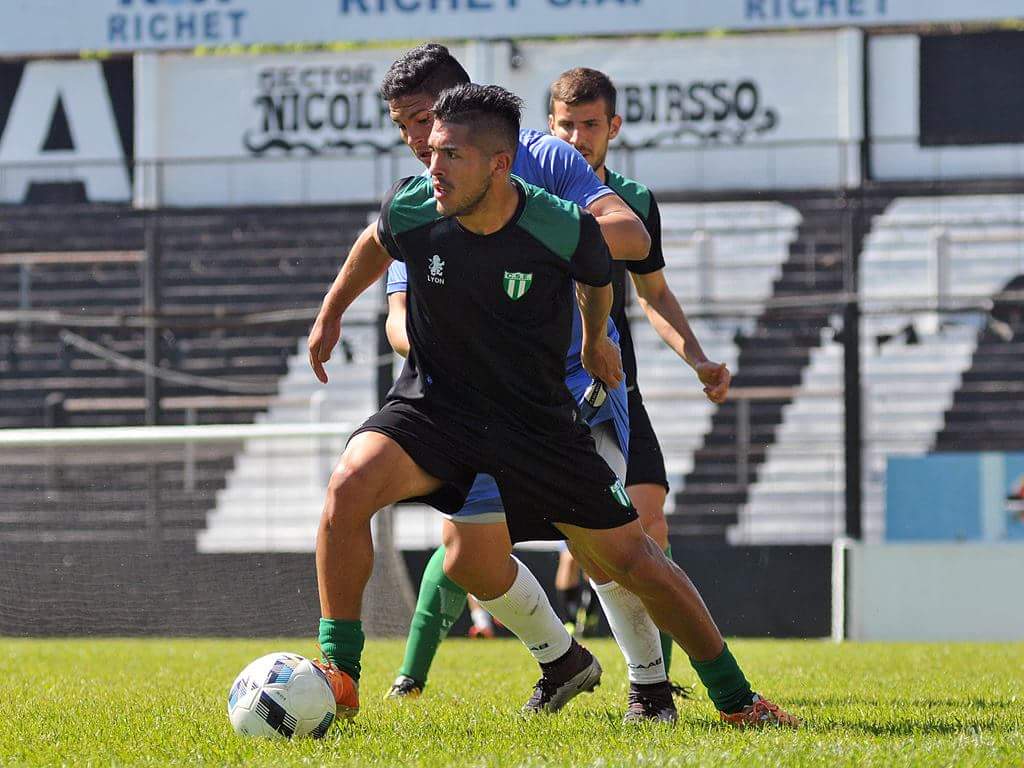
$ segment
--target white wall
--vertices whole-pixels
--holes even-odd
[[[870,128],[873,142],[872,157],[872,173],[876,179],[888,181],[909,180],[933,180],[996,177],[1019,177],[1024,175],[1024,145],[1000,145],[969,147],[921,147],[919,143],[920,68],[919,57],[919,39],[915,34],[871,38],[869,49],[871,77],[870,90]]]
[[[894,544],[854,545],[848,552],[848,637],[855,640],[912,641],[1024,641],[1024,546],[1017,544],[962,543],[958,544]]]

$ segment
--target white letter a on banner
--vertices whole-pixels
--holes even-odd
[[[31,184],[35,182],[60,182],[83,181],[89,201],[128,201],[131,195],[129,171],[119,137],[113,108],[99,61],[81,62],[27,62],[5,127],[0,126],[0,166],[5,166],[3,180],[0,184],[0,202],[17,203],[23,202]]]

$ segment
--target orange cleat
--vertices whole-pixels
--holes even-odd
[[[347,673],[339,668],[327,659],[313,661],[314,666],[321,671],[330,687],[336,701],[338,717],[351,719],[355,717],[359,710],[358,682]]]
[[[738,713],[728,714],[724,712],[720,712],[721,721],[740,728],[774,726],[786,727],[795,729],[800,727],[801,723],[800,719],[786,712],[771,702],[755,694],[753,702]]]

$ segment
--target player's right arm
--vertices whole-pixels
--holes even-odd
[[[357,297],[383,275],[391,261],[390,255],[379,239],[376,221],[363,230],[352,247],[334,282],[325,297],[309,335],[308,346],[310,364],[319,381],[327,384],[328,378],[323,366],[329,359],[341,336],[341,319],[343,314]]]

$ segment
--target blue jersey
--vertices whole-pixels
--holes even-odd
[[[521,129],[519,137],[519,146],[511,172],[528,183],[538,186],[563,199],[571,201],[584,208],[612,191],[601,182],[582,156],[569,144],[549,134],[530,129]],[[614,390],[610,390],[604,404],[588,421],[591,427],[612,419],[624,455],[628,455],[628,406],[625,383]],[[572,339],[566,357],[566,384],[578,403],[592,379],[582,366],[580,359],[582,339],[582,321],[578,310],[573,317]],[[408,291],[406,264],[395,260],[387,271],[387,294]],[[618,344],[619,334],[613,322],[608,320],[608,336]]]

